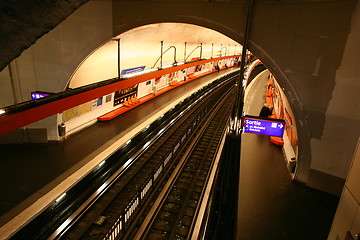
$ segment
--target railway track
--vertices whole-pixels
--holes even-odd
[[[204,125],[198,135],[193,141],[191,149],[187,155],[181,160],[176,170],[169,179],[166,187],[157,201],[158,203],[152,206],[153,211],[147,216],[147,220],[143,224],[142,230],[138,231],[134,239],[160,240],[164,239],[189,239],[195,226],[196,218],[200,208],[205,191],[215,159],[216,154],[222,137],[225,131],[231,110],[232,110],[233,96],[229,93],[213,111],[212,115]]]
[[[154,141],[151,146],[143,146],[146,148],[141,155],[137,157],[131,167],[112,183],[112,187],[98,201],[94,203],[90,210],[85,213],[81,219],[62,237],[65,239],[78,239],[80,234],[84,240],[89,236],[100,239],[105,238],[107,231],[111,228],[114,223],[122,221],[128,225],[137,211],[140,200],[145,201],[147,192],[151,190],[164,170],[168,167],[169,161],[175,159],[179,149],[181,141],[181,137],[184,132],[187,132],[191,125],[196,125],[197,121],[208,111],[197,105],[197,108],[192,108],[182,117],[166,130],[160,130],[162,133],[160,137]],[[165,156],[170,156],[166,161]],[[106,220],[104,223],[101,219]]]
[[[105,194],[83,215],[81,219],[68,230],[62,237],[62,239],[116,239],[119,237],[131,239],[139,224],[145,216],[152,201],[183,155],[187,145],[192,142],[195,134],[200,130],[198,126],[205,123],[202,120],[204,115],[210,110],[215,110],[209,106],[215,106],[223,111],[217,114],[223,117],[223,121],[229,116],[229,107],[225,108],[221,108],[214,97],[229,91],[233,83],[229,82],[222,87],[215,90],[202,99],[197,100],[202,103],[190,108],[184,115],[175,120],[172,126],[167,128],[160,137],[139,156],[131,167],[118,179],[113,183],[111,189]],[[202,171],[207,171],[210,166],[209,162],[212,157],[205,157],[215,153],[214,142],[219,140],[219,132],[223,133],[225,123],[217,126],[217,133],[208,131],[201,140],[197,138],[198,146],[194,150],[192,158],[194,162],[197,156],[204,156]],[[197,176],[197,181],[205,176],[202,173]],[[206,146],[208,146],[207,151],[202,154],[202,150]],[[209,146],[208,143],[209,136],[213,136]],[[227,96],[223,101],[230,103]],[[225,109],[228,113],[224,114]],[[196,164],[195,162],[191,163],[187,164]],[[190,174],[190,172],[184,174]]]

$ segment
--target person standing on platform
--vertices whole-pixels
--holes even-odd
[[[261,110],[259,116],[262,117],[269,118],[270,115],[272,115],[272,107],[266,104],[265,103]]]

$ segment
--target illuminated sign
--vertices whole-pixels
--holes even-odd
[[[37,92],[31,92],[31,98],[32,100],[36,100],[50,95],[52,93],[48,93],[36,91]]]
[[[252,133],[256,134],[273,136],[280,137],[284,136],[283,135],[284,130],[285,126],[285,121],[280,119],[261,118],[257,117],[249,116],[245,116],[243,119],[243,126],[244,132],[248,133]]]

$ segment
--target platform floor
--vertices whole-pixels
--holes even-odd
[[[240,185],[238,239],[245,240],[270,240],[295,239],[308,240],[313,239],[319,240],[326,239],[338,201],[337,197],[292,182],[286,168],[281,149],[271,144],[267,137],[254,135],[243,135]],[[5,223],[69,176],[94,157],[127,133],[137,125],[166,105],[178,96],[198,86],[231,70],[229,69],[203,77],[183,85],[144,104],[109,122],[97,123],[59,143],[11,145],[0,145],[1,156],[0,181],[0,226]],[[260,111],[265,91],[264,90],[266,83],[260,81],[254,84],[254,90],[250,97],[248,113],[256,115]]]
[[[312,189],[301,184],[293,182],[287,170],[282,151],[280,147],[270,143],[268,136],[257,135],[253,134],[243,134],[242,140],[240,174],[239,206],[238,221],[238,239],[245,240],[326,240],[329,232],[336,209],[339,198],[324,192]],[[268,73],[264,73],[259,75],[246,97],[244,110],[250,115],[258,115],[265,101],[265,92]]]

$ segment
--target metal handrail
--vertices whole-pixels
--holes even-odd
[[[164,53],[163,50],[163,41],[161,41],[161,54],[160,56],[155,63],[152,68],[156,68],[155,67],[159,60],[160,60],[160,69],[162,69],[162,58],[164,54],[172,48],[174,48],[174,60],[173,65],[176,65],[177,64],[176,55],[176,47],[174,46],[170,46],[167,50],[166,49]]]
[[[184,59],[185,64],[187,60],[189,58],[193,52],[199,48],[200,48],[200,58],[199,59],[203,58],[202,57],[202,42],[201,44],[191,51],[189,55]]]

